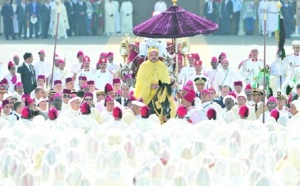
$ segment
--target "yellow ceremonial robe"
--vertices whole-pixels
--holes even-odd
[[[151,89],[151,85],[154,84],[158,84],[159,79],[163,83],[170,83],[170,79],[168,69],[165,64],[161,61],[154,62],[154,63],[149,60],[148,60],[141,64],[141,65],[137,74],[137,80],[134,95],[137,98],[142,98],[145,104],[146,104],[147,106],[154,96],[156,91],[155,89]]]

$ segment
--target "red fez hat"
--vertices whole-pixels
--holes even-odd
[[[26,98],[25,101],[25,106],[28,106],[32,104],[32,103],[36,103],[35,102],[32,98],[28,97],[30,98]]]
[[[8,69],[10,69],[10,68],[15,66],[13,62],[11,61],[9,61],[8,64]]]
[[[207,116],[209,120],[214,119],[215,120],[217,116],[217,113],[215,109],[213,108],[209,108],[207,111]]]
[[[150,108],[148,106],[144,106],[140,108],[142,109],[140,111],[142,118],[148,118],[150,114]]]
[[[0,83],[3,84],[8,84],[8,80],[5,78],[3,78]]]
[[[23,84],[21,82],[17,82],[15,85],[15,87],[23,87]]]
[[[65,64],[64,60],[60,59],[57,61],[57,64]]]
[[[2,107],[5,107],[5,105],[9,104],[9,100],[3,100],[2,105]]]
[[[198,60],[194,62],[194,64],[195,66],[202,65],[202,61],[200,60]]]
[[[252,89],[251,85],[249,84],[247,84],[245,88],[245,90],[249,90]]]
[[[88,97],[92,97],[93,99],[93,94],[89,92],[87,92],[84,94],[84,98]]]
[[[106,57],[113,57],[114,56],[113,52],[108,52],[106,55]]]
[[[186,84],[186,86],[193,86],[194,84],[192,80],[189,80]]]
[[[107,63],[107,59],[106,58],[102,58],[98,60],[98,64]]]
[[[132,94],[130,97],[129,95],[128,102],[131,102],[137,100]]]
[[[45,75],[38,75],[37,79],[40,79],[45,80],[46,79]]]
[[[21,98],[22,100],[23,101],[27,99],[28,98],[30,98],[30,95],[28,94],[23,94]]]
[[[114,78],[113,80],[113,84],[120,83],[121,83],[121,79],[119,78]]]
[[[133,96],[134,95],[134,91],[131,90],[129,93],[129,95]]]
[[[177,111],[177,115],[181,118],[185,117],[185,116],[187,113],[187,108],[182,105],[178,107]]]
[[[27,106],[25,107],[24,107],[21,114],[22,116],[22,118],[26,119],[30,119],[31,118],[31,114],[30,110]]]
[[[88,62],[89,64],[90,60],[90,57],[89,56],[85,56],[83,59],[83,62]]]
[[[198,53],[194,53],[194,57],[197,61],[200,60],[200,57]]]
[[[219,55],[225,57],[227,56],[225,52],[223,52]]]
[[[189,54],[188,57],[188,59],[194,58],[193,59],[195,58],[194,54]]]
[[[71,90],[67,89],[63,89],[63,94],[71,94]]]
[[[234,86],[243,86],[243,85],[242,81],[235,81],[234,84]]]
[[[194,100],[196,96],[196,94],[194,90],[189,90],[189,92],[184,95],[184,99],[191,103],[195,101]]]
[[[113,117],[116,118],[121,119],[122,117],[122,111],[119,107],[115,107],[113,110]]]
[[[83,89],[88,88],[87,84],[84,84],[80,87]]]
[[[239,111],[239,115],[244,117],[248,117],[249,115],[249,108],[247,106],[243,106],[241,107],[240,107]]]
[[[85,115],[92,113],[91,112],[89,104],[86,102],[85,102],[81,105],[80,110],[83,115]]]
[[[111,84],[107,83],[105,86],[105,91],[104,89],[105,94],[106,94],[111,91],[113,91],[113,88]]]
[[[187,86],[183,86],[182,90],[185,91],[189,91],[191,89]]]
[[[79,76],[79,80],[87,81],[87,77],[85,76]]]
[[[55,80],[54,83],[54,85],[61,84],[62,84],[62,81],[60,80]]]
[[[218,62],[217,58],[216,57],[212,57],[211,62]]]
[[[209,91],[214,91],[216,94],[216,90],[212,87],[207,90]]]
[[[268,102],[272,102],[276,103],[276,98],[273,96],[269,97],[269,98],[267,102],[270,103]]]
[[[100,58],[106,58],[107,56],[107,54],[103,52],[102,52],[99,57]]]
[[[77,56],[77,57],[85,55],[84,54],[82,51],[78,51]]]
[[[112,97],[108,96],[105,98],[105,104],[104,104],[106,107],[107,102],[112,101],[114,101]]]
[[[236,99],[237,96],[235,92],[233,91],[232,91],[227,94],[230,96],[232,96]]]
[[[56,120],[58,116],[58,112],[56,108],[51,108],[48,112],[48,116],[50,120]]]
[[[66,84],[74,80],[73,79],[72,77],[68,77],[67,79],[66,77],[66,83],[65,81]]]
[[[45,54],[44,50],[41,50],[37,53],[40,54]]]
[[[201,92],[201,94],[209,94],[209,91],[207,89],[203,89]]]
[[[271,118],[272,117],[277,121],[279,119],[280,115],[279,111],[277,109],[273,109],[270,114]]]
[[[88,81],[87,80],[87,85],[95,85],[95,82],[92,80]]]

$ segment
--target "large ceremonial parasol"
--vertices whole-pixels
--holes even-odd
[[[187,11],[180,7],[176,5],[177,0],[172,0],[173,4],[168,10],[160,14],[155,16],[144,22],[134,27],[133,33],[138,36],[146,37],[151,38],[177,38],[193,36],[200,34],[210,34],[214,32],[218,29],[218,24]]]

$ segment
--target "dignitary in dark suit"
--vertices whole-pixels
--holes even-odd
[[[3,5],[1,11],[1,15],[3,16],[4,28],[4,32],[6,40],[8,40],[10,35],[13,38],[11,39],[15,39],[13,25],[13,18],[14,14],[12,4],[11,6],[11,1],[7,0],[6,1]]]
[[[17,71],[21,76],[21,82],[23,83],[24,89],[24,93],[26,94],[30,94],[37,86],[35,70],[32,64],[33,58],[32,54],[30,53],[26,53],[23,55],[24,61],[24,62],[20,67],[19,66]]]
[[[210,20],[214,22],[217,22],[217,5],[213,0],[209,0],[209,1],[205,3],[204,8],[204,14],[206,18],[206,19]]]
[[[284,0],[284,3],[282,7],[281,6],[281,11],[284,21],[285,28],[286,32],[286,38],[290,38],[293,31],[293,27],[294,13],[295,15],[294,11],[294,7],[293,9],[292,4],[289,3],[289,0]]]
[[[122,84],[121,89],[121,95],[116,98],[117,103],[118,102],[123,106],[127,106],[128,102],[130,101],[129,98],[129,86],[126,84]]]
[[[64,4],[66,8],[68,18],[69,26],[70,27],[67,31],[67,35],[71,37],[73,32],[75,34],[76,23],[75,12],[75,4],[71,1],[73,0],[66,0],[64,3]]]
[[[50,0],[46,0],[45,3],[40,6],[40,17],[41,25],[42,33],[41,31],[42,38],[46,38],[48,37],[48,33],[50,21],[50,15],[51,11]]]
[[[27,37],[27,23],[28,19],[29,7],[27,3],[26,4],[26,0],[22,0],[20,4],[17,5],[16,11],[18,23],[19,33],[19,39],[23,33],[23,38],[26,39]]]
[[[33,32],[33,28],[34,30],[36,39],[37,37],[38,39],[39,25],[39,10],[40,6],[39,8],[39,3],[36,2],[36,0],[32,0],[32,1],[29,5],[29,20],[32,18],[30,17],[37,18],[37,22],[36,23],[32,23],[30,20],[30,28],[29,32],[30,38],[32,38]]]
[[[225,35],[229,35],[230,34],[231,24],[233,16],[233,4],[231,0],[223,0],[221,4],[220,18],[222,19],[220,21],[221,25],[221,34]]]
[[[76,22],[77,30],[76,28],[77,34],[75,35],[85,35],[86,29],[86,23],[87,15],[86,10],[87,12],[87,7],[86,3],[81,0],[77,0],[79,1],[77,2],[75,7],[76,17]]]

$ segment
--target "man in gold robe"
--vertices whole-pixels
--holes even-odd
[[[157,89],[159,88],[159,87],[158,83],[160,79],[162,83],[170,83],[170,79],[168,69],[167,67],[162,61],[158,60],[159,53],[158,49],[154,48],[150,48],[148,52],[148,60],[142,63],[140,67],[137,75],[137,79],[134,96],[137,98],[142,98],[145,104],[148,105],[149,103],[153,98]]]

